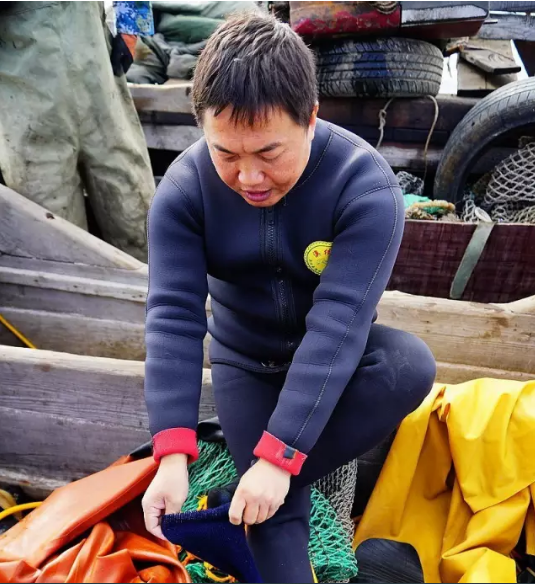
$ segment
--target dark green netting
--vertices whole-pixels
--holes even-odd
[[[357,567],[350,541],[332,506],[327,498],[316,489],[312,490],[312,504],[310,524],[311,528],[311,536],[309,548],[309,554],[319,582],[341,582],[357,576]],[[188,498],[184,506],[184,511],[196,510],[200,499],[212,488],[223,486],[233,481],[237,475],[233,462],[225,445],[217,443],[206,443],[199,440],[200,456],[198,461],[190,467],[190,489]],[[214,582],[207,575],[202,562],[191,562],[186,566],[193,582]]]

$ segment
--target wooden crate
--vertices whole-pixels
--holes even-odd
[[[443,298],[449,298],[451,285],[469,242],[477,224],[454,223],[408,220],[401,247],[388,288],[416,295]],[[511,224],[500,224],[495,226],[476,267],[467,285],[462,299],[484,303],[505,303],[535,295],[535,256],[532,251],[535,245],[535,225]]]

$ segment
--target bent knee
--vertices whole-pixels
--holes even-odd
[[[393,329],[383,331],[381,346],[381,355],[384,365],[389,369],[390,377],[394,382],[398,389],[408,393],[419,403],[428,395],[434,383],[436,375],[436,361],[427,344],[418,337],[410,333]]]
[[[407,357],[419,378],[426,381],[430,384],[434,382],[436,375],[436,361],[433,354],[428,346],[423,340],[416,336],[408,333],[404,333],[410,338],[407,343],[408,346]]]

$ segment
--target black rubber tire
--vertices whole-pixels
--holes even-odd
[[[475,161],[502,135],[522,127],[535,126],[535,78],[529,78],[511,83],[491,93],[470,110],[455,128],[444,148],[435,179],[434,190],[434,197],[460,205],[462,198],[467,176]]]
[[[338,41],[323,45],[316,49],[318,80],[320,95],[327,97],[409,97],[438,94],[442,79],[444,61],[440,49],[427,42],[413,39],[393,38],[381,38],[372,40],[360,41],[352,40]]]

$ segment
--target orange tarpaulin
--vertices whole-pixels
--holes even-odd
[[[90,583],[190,582],[189,576],[178,559],[176,546],[153,537],[145,530],[139,498],[147,488],[156,471],[156,463],[150,458],[132,462],[126,457],[107,469],[61,488],[49,496],[41,506],[0,537],[0,581],[11,583],[79,582]]]

